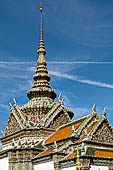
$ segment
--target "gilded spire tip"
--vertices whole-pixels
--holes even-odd
[[[42,1],[40,5],[41,18],[40,31],[40,38],[39,47],[37,51],[39,55],[42,54],[44,54],[45,56],[46,53],[44,45],[43,36],[43,29],[42,16],[43,7],[42,6]]]
[[[40,9],[41,14],[43,10],[42,3],[41,1],[40,8]]]

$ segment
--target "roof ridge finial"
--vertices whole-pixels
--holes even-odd
[[[94,112],[96,112],[96,104],[94,104],[92,110]]]
[[[107,110],[107,109],[108,108],[104,107],[103,115],[106,119]]]

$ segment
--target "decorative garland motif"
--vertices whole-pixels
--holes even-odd
[[[92,140],[104,143],[112,143],[113,145],[113,133],[108,127],[106,123],[104,121],[103,126],[100,126],[102,127],[98,129],[92,139]]]

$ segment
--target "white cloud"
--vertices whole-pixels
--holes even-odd
[[[36,62],[24,62],[20,61],[22,62],[0,62],[0,68],[3,68],[13,70],[24,70],[29,71],[29,68],[35,66],[36,64]]]
[[[65,73],[64,74],[57,72],[50,71],[49,74],[54,75],[54,76],[64,78],[78,82],[87,84],[96,86],[101,87],[109,88],[113,89],[113,85],[112,84],[108,84],[103,82],[99,82],[86,79],[81,79],[81,77],[72,75]]]
[[[29,69],[29,71],[34,72],[35,72],[36,68],[36,67],[31,66]]]
[[[2,108],[0,110],[9,110],[9,106],[5,104],[0,104],[0,108]]]
[[[11,94],[16,94],[22,91],[25,91],[31,88],[33,84],[34,83],[30,80],[29,80],[23,85],[24,84],[18,85],[18,87],[11,90],[10,89]]]
[[[99,61],[80,61],[70,62],[66,61],[68,62],[62,62],[52,61],[47,63],[54,64],[70,64],[68,65],[73,64],[113,64],[113,62],[109,62]]]
[[[87,115],[91,113],[91,109],[83,107],[78,107],[76,108],[71,108],[71,109],[74,113],[73,121],[74,120],[80,118]]]

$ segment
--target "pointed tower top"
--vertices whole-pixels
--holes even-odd
[[[43,36],[43,32],[42,15],[43,8],[42,6],[42,2],[40,6],[41,17],[40,34],[40,39],[39,46],[37,52],[39,56],[38,58],[36,72],[35,70],[35,75],[33,77],[35,82],[34,83],[34,84],[30,90],[28,90],[27,95],[29,99],[36,98],[38,98],[40,102],[40,99],[41,97],[46,98],[44,97],[48,98],[48,97],[53,100],[56,98],[56,93],[51,87],[49,81],[50,81],[50,77],[48,73],[46,65],[47,65],[45,58],[46,51],[45,50]]]
[[[43,10],[42,3],[40,5],[41,18],[40,31],[40,38],[39,47],[37,51],[39,55],[39,60],[40,58],[42,62],[42,57],[40,57],[41,54],[45,55],[46,53],[43,39],[43,27],[42,18],[42,14]]]
[[[41,19],[41,23],[40,34],[40,40],[43,40],[43,33],[42,20],[42,14],[43,10],[42,3],[40,5]]]
[[[42,3],[41,1],[40,8],[40,9],[41,14],[43,10]]]

